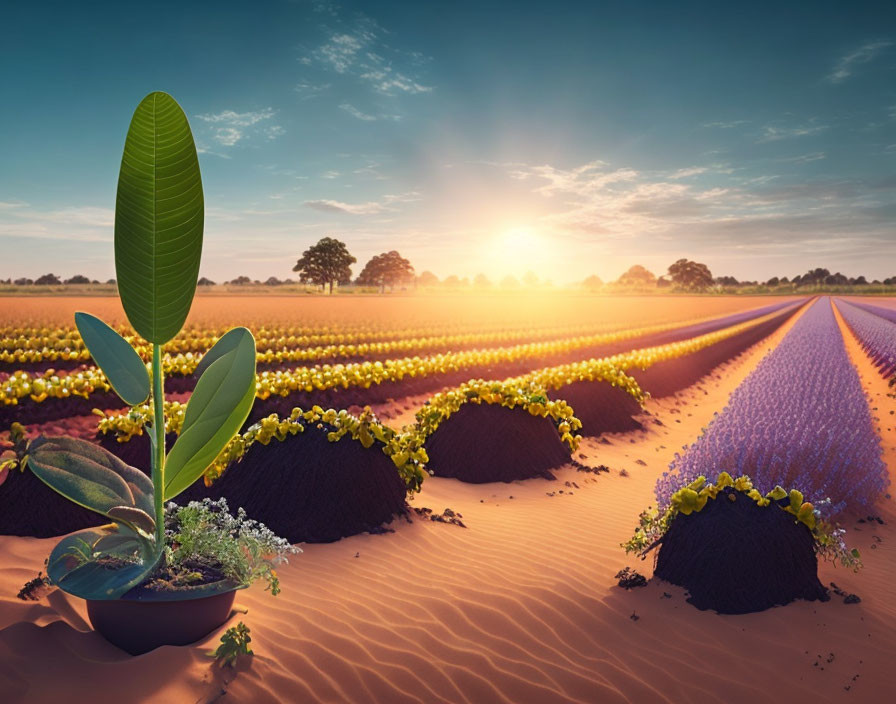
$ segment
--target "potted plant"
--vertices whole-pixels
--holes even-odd
[[[203,194],[197,154],[187,118],[173,97],[156,91],[146,96],[136,109],[126,139],[118,183],[114,239],[117,280],[122,305],[133,329],[153,346],[150,370],[130,344],[110,326],[90,314],[78,312],[74,319],[87,348],[115,392],[131,407],[152,400],[151,477],[91,442],[67,437],[38,437],[27,446],[25,462],[36,476],[66,498],[109,519],[109,524],[68,534],[51,552],[46,569],[50,582],[65,591],[87,600],[88,614],[95,629],[115,644],[134,654],[165,644],[185,644],[201,638],[228,619],[236,590],[263,576],[274,594],[279,590],[274,566],[297,550],[239,512],[231,517],[224,502],[193,502],[181,508],[171,502],[201,476],[246,421],[256,395],[255,342],[250,330],[240,326],[229,331],[205,354],[196,372],[200,376],[186,408],[181,435],[166,452],[162,347],[182,329],[196,289],[201,254],[204,216]]]

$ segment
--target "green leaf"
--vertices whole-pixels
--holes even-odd
[[[106,514],[115,521],[123,523],[134,528],[138,528],[147,534],[152,535],[155,529],[155,519],[146,512],[138,508],[129,506],[116,506],[109,510]]]
[[[154,511],[152,482],[142,471],[128,465],[112,453],[97,445],[83,440],[66,437],[45,437],[41,436],[29,445],[28,465],[34,474],[50,487],[70,500],[86,508],[108,516],[110,511],[118,507],[134,507],[152,516]]]
[[[115,216],[115,260],[119,293],[128,319],[139,334],[149,342],[163,344],[175,336],[183,326],[195,292],[201,254],[204,219],[203,193],[198,158],[188,120],[177,102],[166,93],[154,92],[145,97],[134,113],[126,139],[119,176]]]
[[[146,401],[150,393],[150,380],[146,365],[129,343],[117,332],[99,318],[83,312],[75,312],[76,325],[85,345],[96,363],[106,376],[115,391],[128,406],[139,405]]]
[[[172,499],[199,478],[231,440],[247,418],[254,402],[256,378],[255,371],[256,359],[255,342],[251,332],[244,328],[237,328],[232,332],[239,338],[235,345],[212,363],[198,381],[188,403],[180,435],[168,455],[165,468],[166,482],[164,496],[166,501]]]
[[[217,341],[210,350],[203,355],[194,372],[194,375],[199,376],[215,361],[238,347],[240,343],[244,341],[247,334],[251,337],[251,332],[244,327],[238,327],[230,330],[221,337]]]
[[[51,552],[47,565],[47,574],[51,581],[65,591],[81,598],[94,600],[117,599],[142,582],[155,568],[163,553],[154,554],[149,549],[149,543],[140,540],[126,531],[120,533],[117,525],[108,525],[76,532],[62,539]],[[121,558],[118,560],[97,560],[94,554],[100,550]]]

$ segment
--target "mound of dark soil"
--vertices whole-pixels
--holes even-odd
[[[132,436],[127,442],[118,442],[115,435],[98,433],[93,441],[118,457],[126,463],[143,471],[148,474],[150,473],[151,458],[148,431],[144,430],[143,434]],[[166,433],[166,447],[168,451],[178,437],[176,433]]]
[[[632,417],[642,411],[637,401],[623,389],[602,381],[579,381],[549,392],[550,399],[566,401],[572,408],[576,416],[582,423],[581,435],[594,437],[606,432],[625,432],[642,429],[642,425]]]
[[[84,508],[68,500],[48,486],[26,467],[24,471],[12,470],[0,486],[0,534],[43,538],[63,535],[73,531],[105,524],[110,522],[99,514]]]
[[[325,431],[309,425],[303,433],[288,437],[283,441],[272,440],[268,445],[254,444],[239,462],[233,463],[206,493],[215,499],[225,496],[232,511],[242,506],[250,517],[265,524],[278,535],[292,542],[329,542],[378,528],[406,510],[406,486],[390,458],[383,453],[378,442],[368,449],[347,436],[336,442],[329,442]]]
[[[0,487],[0,535],[28,536],[42,538],[62,535],[85,528],[106,524],[111,520],[68,500],[46,485],[26,467],[24,472],[11,471]],[[149,474],[149,438],[145,435],[132,438],[129,442],[119,443],[111,436],[102,436],[98,443],[118,456],[126,462]],[[208,496],[210,490],[200,480],[176,498],[177,503],[182,504]],[[176,438],[176,434],[168,434],[167,442],[169,448]]]
[[[0,406],[0,432],[7,430],[14,421],[27,425],[52,421],[79,415],[90,415],[94,408],[122,410],[123,403],[115,393],[111,392],[96,392],[86,399],[81,397],[72,396],[65,398],[48,398],[41,402],[36,402],[27,397],[20,399],[17,404],[6,406]]]
[[[654,364],[645,370],[633,370],[629,372],[636,380],[643,390],[647,391],[655,398],[667,397],[692,385],[708,374],[718,366],[731,360],[776,331],[795,311],[789,311],[759,325],[689,355]],[[570,405],[578,412],[578,407],[570,401]]]
[[[700,609],[730,614],[757,612],[798,599],[826,601],[829,597],[817,576],[817,562],[812,534],[806,526],[796,522],[792,515],[773,506],[760,507],[748,497],[729,488],[715,500],[710,500],[700,512],[677,516],[662,539],[654,575],[690,591],[689,602]]]
[[[472,483],[506,482],[537,477],[553,479],[552,470],[570,462],[570,453],[550,419],[530,415],[524,408],[513,409],[494,404],[478,404],[467,403],[443,422],[427,440],[425,447],[430,460],[428,467],[436,476],[453,478]]]

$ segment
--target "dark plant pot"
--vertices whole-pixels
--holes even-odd
[[[112,600],[87,600],[88,616],[95,630],[113,644],[132,655],[142,654],[164,645],[188,645],[201,639],[226,622],[230,615],[236,594],[235,589],[209,596],[176,600],[143,600],[131,598]]]

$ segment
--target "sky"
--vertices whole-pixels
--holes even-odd
[[[819,266],[870,279],[896,276],[896,7],[894,2],[537,2],[336,2],[331,0],[220,2],[22,2],[6,5],[0,53],[4,90],[0,132],[0,277],[83,274],[102,280],[114,276],[112,238],[117,175],[129,119],[144,94],[160,89],[174,96],[188,115],[199,151],[207,209],[201,274],[214,279],[288,277],[301,252],[325,235],[343,239],[358,260],[354,273],[374,254],[397,248],[420,271],[497,279],[529,270],[560,285],[595,274],[608,281],[638,263],[659,274],[681,256],[707,263],[713,273],[751,280],[793,275]]]

